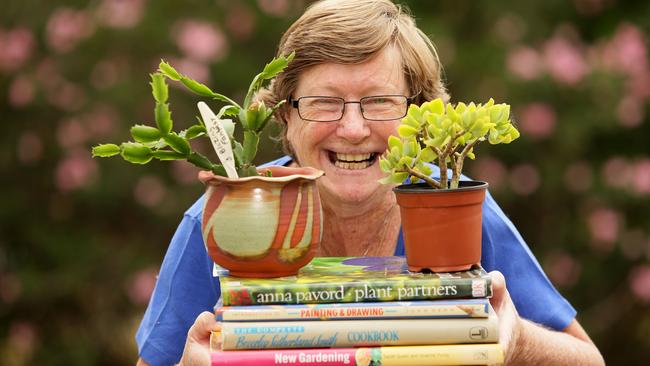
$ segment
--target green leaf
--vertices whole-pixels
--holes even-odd
[[[155,118],[156,124],[158,128],[163,135],[170,133],[173,127],[173,123],[171,117],[171,113],[170,113],[168,104],[156,103],[155,110]]]
[[[180,80],[188,89],[197,94],[202,96],[209,97],[215,97],[216,93],[212,92],[210,88],[203,84],[187,77],[183,75]]]
[[[420,154],[419,159],[424,162],[430,162],[434,161],[437,157],[437,154],[429,147],[425,147],[427,148],[422,149]]]
[[[173,132],[167,135],[163,138],[166,143],[175,151],[186,156],[190,154],[191,150],[189,142],[184,138],[180,136]]]
[[[266,64],[261,74],[263,79],[267,80],[274,77],[285,69],[288,64],[292,61],[295,55],[295,52],[293,52],[287,56],[282,56],[275,58],[270,62]]]
[[[162,59],[159,65],[159,71],[163,74],[169,78],[173,80],[178,81],[181,79],[181,75],[169,64],[163,60]]]
[[[189,140],[203,135],[207,132],[206,131],[205,127],[202,125],[194,125],[185,130],[179,134],[184,137]]]
[[[391,174],[386,177],[379,180],[380,184],[401,184],[407,179],[409,174],[405,172],[397,172],[392,174]]]
[[[233,153],[235,160],[236,166],[238,167],[243,165],[243,148],[242,144],[235,140],[232,141],[233,145]]]
[[[160,139],[163,135],[160,130],[154,127],[143,125],[134,125],[130,130],[132,137],[138,142],[145,143],[150,142],[154,142]]]
[[[152,160],[152,152],[150,148],[139,143],[134,143],[130,142],[128,143],[124,143],[122,146],[121,156],[127,161],[136,164],[145,164]]]
[[[101,144],[92,148],[92,157],[109,157],[114,156],[120,153],[120,148],[118,145],[114,144]]]
[[[399,147],[401,150],[402,145],[402,141],[397,136],[391,135],[390,135],[388,139],[388,146],[389,150],[392,150],[393,147]]]
[[[408,125],[400,125],[398,128],[398,132],[399,136],[403,138],[407,138],[412,137],[417,135],[419,131],[415,128]]]
[[[165,81],[164,75],[160,73],[151,74],[151,80],[150,84],[152,89],[152,94],[157,103],[166,103],[168,99],[168,86]]]
[[[392,165],[388,159],[380,158],[379,161],[379,165],[381,170],[386,173],[390,173],[394,167]]]
[[[429,102],[427,110],[431,113],[437,115],[443,115],[445,111],[445,107],[444,103],[441,98],[437,98],[434,100]]]
[[[256,132],[250,131],[244,131],[243,150],[242,158],[244,162],[244,164],[248,163],[252,163],[252,162],[255,157],[257,153],[258,146],[259,140],[259,136]]]
[[[178,160],[182,160],[186,159],[186,155],[181,154],[175,151],[165,150],[154,150],[156,151],[152,151],[152,156],[162,161]]]

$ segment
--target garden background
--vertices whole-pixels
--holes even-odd
[[[196,170],[188,164],[152,162],[146,169],[117,159],[91,159],[90,147],[98,142],[126,141],[131,124],[153,122],[153,101],[149,87],[149,75],[163,58],[213,89],[242,99],[249,80],[274,54],[279,37],[309,2],[283,0],[213,1],[130,0],[58,1],[8,0],[0,8],[0,160],[0,361],[4,365],[106,365],[131,364],[138,358],[133,336],[145,308],[165,249],[185,209],[203,192],[196,178]],[[613,0],[484,1],[480,0],[407,1],[421,27],[438,46],[453,100],[485,100],[490,97],[511,104],[523,138],[506,147],[479,146],[478,159],[467,167],[470,176],[488,180],[495,197],[520,231],[555,285],[578,308],[578,317],[611,365],[647,364],[650,352],[650,145],[648,33],[650,26],[650,2]],[[171,101],[176,123],[188,126],[196,114],[196,98],[172,87]],[[280,147],[270,144],[264,147],[259,162],[280,156]]]

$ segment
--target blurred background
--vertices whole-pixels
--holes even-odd
[[[104,365],[133,364],[137,357],[134,334],[150,296],[163,255],[182,213],[203,191],[190,164],[153,162],[147,167],[131,165],[119,159],[91,159],[90,147],[98,143],[129,140],[128,128],[135,123],[153,123],[153,103],[148,80],[161,58],[214,89],[241,101],[250,80],[274,54],[280,35],[310,2],[306,1],[272,0],[209,1],[133,0],[56,1],[10,0],[2,3],[0,14],[0,123],[0,220],[0,365]],[[480,146],[466,173],[489,181],[492,193],[521,232],[553,282],[578,310],[578,317],[611,365],[645,365],[650,357],[650,72],[648,57],[648,32],[650,28],[650,2],[614,0],[481,1],[438,0],[434,1],[402,1],[415,13],[418,23],[439,48],[453,100],[486,101],[489,97],[511,104],[523,138],[505,147]],[[175,123],[187,128],[195,119],[197,98],[172,87],[170,99]],[[267,143],[259,156],[259,163],[282,155],[279,145]]]

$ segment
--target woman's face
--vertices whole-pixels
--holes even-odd
[[[392,187],[377,183],[384,176],[379,167],[378,158],[386,150],[388,137],[396,131],[400,120],[382,121],[368,121],[363,118],[358,104],[346,104],[344,116],[337,122],[313,122],[302,120],[296,108],[291,108],[287,118],[287,137],[300,165],[313,167],[324,171],[325,175],[319,179],[319,189],[321,196],[329,203],[356,204],[365,203],[372,199],[382,200]],[[327,63],[315,66],[305,71],[300,75],[296,90],[292,97],[295,99],[307,96],[331,96],[343,98],[347,101],[356,101],[365,96],[397,94],[408,95],[399,52],[394,47],[388,47],[370,60],[363,63],[350,65]]]

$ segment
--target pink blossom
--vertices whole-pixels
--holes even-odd
[[[120,79],[124,69],[122,64],[115,60],[112,59],[108,60],[101,60],[93,67],[90,78],[91,83],[97,90],[104,90],[113,87]]]
[[[152,266],[139,271],[131,278],[127,287],[127,294],[133,303],[139,305],[145,304],[149,301],[157,280],[157,272]]]
[[[177,23],[173,28],[172,35],[181,51],[186,54],[189,58],[199,62],[213,62],[223,59],[227,53],[228,44],[223,32],[214,25],[206,22],[194,20],[184,20]]]
[[[619,212],[609,208],[597,208],[590,213],[588,217],[588,224],[592,239],[592,244],[598,251],[609,252],[613,247],[614,242],[619,239],[622,224],[621,216]]]
[[[565,172],[564,177],[565,184],[570,191],[577,192],[585,192],[591,187],[592,183],[592,170],[589,164],[583,161],[579,161],[569,165]]]
[[[60,146],[67,149],[70,149],[78,147],[86,142],[88,138],[87,129],[78,118],[69,118],[59,123],[57,129],[57,140]]]
[[[520,16],[513,13],[509,13],[499,17],[495,23],[494,32],[498,38],[508,43],[514,43],[519,41],[523,38],[527,31],[527,27],[525,21]]]
[[[507,171],[503,163],[499,160],[489,156],[483,156],[472,165],[472,172],[471,174],[473,179],[482,180],[489,183],[491,191],[497,190],[501,188],[506,178]]]
[[[35,326],[31,323],[26,321],[13,321],[9,328],[8,336],[9,348],[13,349],[22,355],[25,355],[31,353],[35,346],[37,339],[37,334]]]
[[[84,10],[77,10],[65,7],[60,7],[54,11],[47,22],[46,31],[46,37],[48,45],[58,53],[66,53],[74,49],[79,42],[91,36],[95,30],[95,25],[90,14]]]
[[[635,163],[633,170],[631,182],[632,183],[632,187],[637,193],[646,195],[650,195],[650,159],[643,159]]]
[[[84,147],[80,147],[71,151],[68,156],[62,159],[58,164],[56,168],[55,179],[58,189],[64,192],[80,189],[88,185],[96,177],[97,171],[97,162],[91,158],[90,152]]]
[[[247,7],[243,5],[237,5],[232,7],[227,16],[226,23],[227,28],[236,39],[244,40],[249,39],[255,28],[255,17],[252,11]]]
[[[569,287],[575,285],[580,276],[581,270],[581,266],[579,262],[575,260],[575,258],[569,254],[564,252],[557,252],[552,254],[547,258],[546,258],[544,267],[552,282],[559,286],[565,286]]]
[[[60,80],[56,85],[46,88],[46,100],[52,105],[62,110],[70,112],[78,110],[86,103],[86,94],[82,87],[77,84],[64,80]]]
[[[644,33],[636,26],[629,23],[623,23],[618,28],[616,33],[610,41],[606,43],[603,53],[603,59],[605,66],[611,69],[624,72],[631,76],[634,76],[644,72],[648,69],[647,47]]]
[[[543,65],[541,57],[538,51],[533,48],[525,46],[519,46],[510,50],[508,53],[506,62],[508,71],[513,75],[523,80],[528,81],[536,79],[541,76],[543,69]]]
[[[101,23],[107,26],[115,28],[131,28],[138,24],[142,18],[145,5],[145,0],[103,0],[97,9],[97,17]]]
[[[82,116],[83,124],[87,130],[87,132],[95,138],[103,138],[111,136],[115,132],[117,123],[119,118],[118,113],[115,108],[107,104],[97,104],[92,107],[90,111]]]
[[[269,15],[275,16],[277,17],[281,17],[286,15],[289,9],[289,0],[257,0],[258,5],[262,11]]]
[[[638,265],[630,271],[629,280],[629,284],[632,291],[635,296],[639,299],[645,302],[650,302],[650,266],[646,264],[642,265]]]
[[[33,81],[29,78],[21,75],[16,77],[11,83],[9,87],[9,104],[14,107],[23,107],[29,104],[34,99],[35,90]]]
[[[32,31],[24,27],[19,27],[5,32],[0,28],[0,72],[13,72],[21,68],[24,64],[32,55],[35,45],[34,37]]]
[[[530,164],[521,164],[514,167],[510,174],[510,181],[511,189],[516,193],[523,196],[530,195],[538,189],[540,184],[540,178],[538,169],[534,166]]]
[[[185,161],[181,161],[177,160],[172,162],[171,167],[171,173],[175,180],[180,183],[186,185],[193,185],[197,183],[198,173],[200,169],[190,164]]]
[[[29,165],[33,164],[41,159],[43,154],[43,143],[41,139],[38,135],[33,132],[29,131],[25,131],[20,137],[18,141],[17,148],[17,156],[19,161],[24,164]]]
[[[141,205],[151,208],[157,206],[162,202],[166,195],[167,191],[164,185],[158,177],[152,176],[142,176],[138,181],[133,191],[134,197]]]
[[[631,179],[633,173],[631,164],[628,161],[621,157],[611,157],[606,161],[601,170],[601,175],[604,182],[611,187],[619,188],[623,188],[627,187]]]
[[[555,111],[552,106],[546,103],[536,102],[524,106],[519,115],[520,116],[519,121],[522,133],[537,139],[542,139],[551,136],[555,129],[557,119]]]
[[[643,121],[645,117],[645,105],[643,101],[633,96],[628,95],[623,97],[620,101],[617,108],[617,116],[619,123],[625,127],[631,128],[639,126]]]
[[[543,58],[547,69],[552,78],[563,84],[570,86],[574,86],[580,82],[589,72],[589,67],[583,54],[579,47],[562,36],[557,35],[545,42],[543,49]]]

